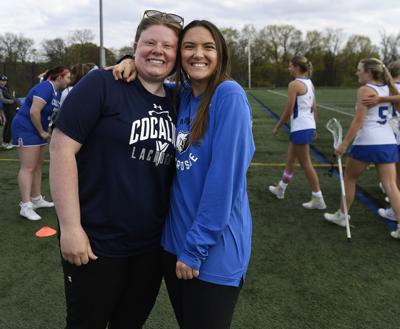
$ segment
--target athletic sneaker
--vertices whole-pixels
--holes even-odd
[[[25,204],[21,202],[20,205],[21,209],[20,211],[20,215],[32,221],[36,221],[41,219],[41,217],[34,211],[32,202],[25,203]]]
[[[8,150],[12,149],[14,146],[12,144],[3,142],[1,145],[2,147]]]
[[[324,216],[325,219],[330,222],[340,226],[342,227],[346,227],[346,223],[345,214],[341,212],[340,208],[339,210],[334,213],[325,213]],[[349,219],[350,221],[350,217],[349,215]]]
[[[382,217],[389,220],[398,222],[397,221],[395,214],[392,208],[379,208],[378,210],[378,214]]]
[[[274,185],[269,186],[269,191],[275,195],[278,199],[284,199],[284,195],[285,191],[282,187],[279,186],[279,184],[275,186],[272,186]]]
[[[39,196],[41,197],[37,200],[31,199],[33,206],[32,208],[34,209],[43,208],[47,208],[54,207],[54,203],[52,202],[47,201],[43,196]]]
[[[307,209],[318,209],[323,210],[321,209],[326,209],[326,205],[324,200],[323,197],[320,197],[312,196],[310,201],[302,204],[303,207]]]
[[[394,231],[390,232],[391,237],[395,238],[396,239],[400,239],[400,228],[398,228]]]

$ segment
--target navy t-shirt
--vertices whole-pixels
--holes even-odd
[[[143,87],[139,80],[129,83],[114,80],[111,71],[95,70],[84,77],[72,90],[63,104],[56,122],[56,127],[69,137],[83,145],[76,157],[78,166],[79,196],[81,211],[81,224],[88,235],[94,252],[102,256],[123,257],[138,254],[159,247],[162,229],[169,207],[169,193],[174,171],[175,122],[176,116],[168,90],[166,97],[159,97],[152,94]]]

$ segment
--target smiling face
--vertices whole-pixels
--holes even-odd
[[[182,66],[183,70],[187,73],[193,83],[192,88],[200,88],[203,92],[207,84],[210,79],[216,71],[218,62],[218,55],[216,43],[211,34],[205,27],[197,26],[188,30],[183,37],[181,49]]]
[[[149,82],[162,82],[172,71],[175,65],[176,59],[178,38],[173,30],[163,25],[153,25],[142,31],[138,41],[135,45],[135,62],[137,71],[139,77]]]

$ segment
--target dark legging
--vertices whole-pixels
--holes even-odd
[[[11,127],[11,123],[13,119],[16,114],[16,111],[14,106],[5,105],[4,108],[4,113],[6,118],[6,122],[3,129],[3,142],[6,143],[10,143],[11,141],[12,136]]]
[[[220,285],[207,282],[198,279],[184,280],[178,279],[175,272],[176,256],[164,251],[163,258],[163,271],[164,277],[171,303],[173,307],[175,315],[181,329],[229,329],[230,327],[235,306],[241,289],[241,287],[236,287]]]
[[[106,329],[108,323],[108,329],[140,329],[146,320],[156,300],[162,278],[161,255],[161,249],[132,257],[118,258],[100,257],[96,260],[81,266],[72,265],[62,260],[64,276],[67,311],[67,324],[66,329]]]

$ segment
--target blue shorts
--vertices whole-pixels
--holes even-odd
[[[12,144],[18,147],[22,146],[39,146],[46,145],[49,143],[41,137],[38,133],[36,129],[31,122],[27,122],[27,118],[21,118],[21,116],[16,115],[13,120],[11,128],[12,134]]]
[[[301,130],[290,133],[290,140],[292,143],[293,144],[310,144],[314,141],[316,134],[316,130],[314,129],[304,129],[306,130]]]
[[[386,144],[382,145],[353,145],[349,152],[349,156],[357,160],[370,163],[395,163],[399,161],[399,147],[395,144]]]

